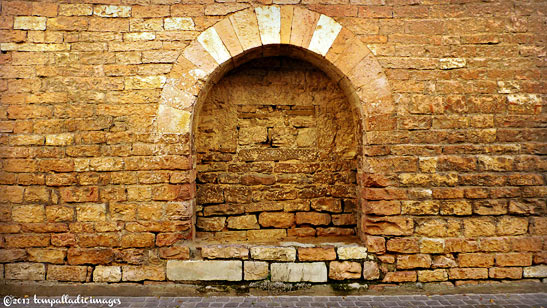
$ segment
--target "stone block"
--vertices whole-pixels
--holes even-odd
[[[341,199],[327,198],[320,198],[318,199],[313,199],[311,202],[311,208],[316,211],[325,212],[341,213],[342,211]]]
[[[112,262],[114,258],[114,254],[112,249],[104,248],[71,248],[68,250],[67,257],[68,263],[72,265],[76,265],[89,264],[93,265],[100,264],[107,264]]]
[[[171,247],[163,247],[159,249],[159,254],[160,258],[167,259],[177,259],[182,260],[189,259],[190,255],[190,252],[188,247],[184,246],[173,246]]]
[[[296,249],[292,247],[251,247],[250,251],[251,253],[251,258],[257,260],[279,261],[292,262],[296,261]]]
[[[242,261],[202,261],[192,260],[188,261],[168,260],[166,270],[168,279],[176,281],[211,281],[216,280],[241,281],[243,273]]]
[[[509,266],[531,266],[532,264],[532,254],[530,253],[505,253],[501,254],[497,254],[495,255],[496,265],[504,267]]]
[[[540,265],[536,266],[526,267],[525,266],[523,274],[525,278],[542,278],[547,277],[547,265]]]
[[[14,18],[14,23],[13,28],[15,29],[28,30],[46,30],[46,17],[42,17],[22,16],[18,16]]]
[[[338,261],[334,261],[329,263],[329,278],[336,280],[357,279],[361,278],[361,274],[362,268],[361,264],[357,262],[345,261],[342,262]]]
[[[522,279],[523,273],[523,269],[520,267],[491,267],[493,268],[489,268],[489,277],[495,279]]]
[[[271,281],[294,282],[327,282],[327,268],[324,262],[315,262],[313,263],[271,263]]]
[[[66,254],[66,249],[34,248],[27,249],[28,256],[28,260],[32,262],[40,262],[49,263],[60,264],[64,263],[64,261]]]
[[[437,269],[435,270],[426,270],[418,271],[418,281],[421,282],[432,282],[447,281],[448,279],[448,274],[446,270],[442,269]]]
[[[201,257],[208,259],[244,259],[244,260],[249,258],[249,251],[247,248],[240,246],[224,246],[218,245],[216,246],[206,246],[202,247],[201,252]]]
[[[360,259],[364,259],[368,256],[366,247],[354,246],[347,246],[345,247],[338,247],[337,250],[338,258],[341,260],[349,260],[353,259],[357,260]]]
[[[431,267],[432,260],[430,255],[424,254],[415,254],[411,255],[399,255],[397,258],[397,268],[400,269],[427,268]]]
[[[87,278],[88,268],[87,266],[81,266],[59,265],[49,265],[47,269],[47,280],[62,281],[85,282]]]
[[[161,281],[165,280],[165,267],[162,265],[153,265],[147,266],[141,265],[137,266],[127,265],[122,267],[122,281],[142,281],[146,280]]]
[[[465,279],[487,279],[488,277],[488,269],[486,268],[453,268],[449,269],[449,278],[452,279],[462,280]]]
[[[373,261],[365,261],[363,264],[363,279],[368,280],[374,280],[379,279],[380,275],[380,271],[377,263]]]
[[[305,224],[316,225],[314,226],[321,225],[326,225],[330,224],[331,220],[331,216],[330,215],[326,213],[306,212],[297,212],[296,215],[296,224],[301,225]]]
[[[227,225],[229,229],[245,230],[254,229],[260,229],[260,227],[258,223],[256,215],[245,215],[241,216],[236,216],[228,217],[227,221]]]
[[[313,248],[298,248],[298,257],[299,261],[321,261],[336,260],[336,253],[334,248],[311,247]]]
[[[244,261],[244,280],[248,281],[249,280],[262,280],[267,279],[267,278],[269,274],[269,266],[267,262],[257,261]]]
[[[5,276],[6,280],[44,280],[46,271],[44,264],[38,263],[12,263],[5,265]]]
[[[130,17],[131,15],[131,7],[129,6],[104,5],[103,5],[98,5],[94,7],[93,14],[100,17]]]
[[[194,30],[195,26],[194,22],[191,17],[171,17],[169,18],[165,18],[164,21],[164,26],[165,30]]]
[[[93,281],[96,282],[117,282],[121,281],[122,276],[121,267],[119,266],[96,266],[94,271],[93,272]]]
[[[460,253],[457,260],[460,267],[490,267],[494,265],[494,254],[476,253]]]
[[[417,275],[416,271],[398,271],[396,272],[389,272],[387,273],[382,281],[385,282],[389,283],[396,282],[415,282],[417,279]]]
[[[295,213],[277,212],[264,212],[259,214],[259,222],[262,227],[286,228],[293,226],[295,222]]]

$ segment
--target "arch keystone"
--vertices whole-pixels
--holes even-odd
[[[229,18],[240,43],[243,48],[243,50],[247,50],[259,47],[262,45],[261,40],[259,32],[258,24],[254,10],[250,9],[238,12],[230,16]]]

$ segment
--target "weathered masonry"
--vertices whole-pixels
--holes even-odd
[[[0,279],[5,283],[48,281],[91,283],[151,282],[160,283],[214,281],[245,282],[261,280],[320,283],[347,281],[379,285],[422,282],[455,285],[502,282],[508,280],[538,281],[547,277],[547,225],[545,67],[545,19],[547,4],[535,1],[414,1],[394,0],[350,1],[307,1],[215,2],[211,0],[108,0],[78,2],[2,1],[0,19]]]

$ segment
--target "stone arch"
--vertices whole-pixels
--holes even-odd
[[[395,111],[389,84],[381,66],[367,46],[354,34],[329,17],[297,6],[281,6],[271,5],[246,9],[230,15],[204,31],[184,49],[167,77],[159,103],[156,128],[158,134],[190,134],[191,141],[195,115],[198,111],[201,101],[206,97],[209,90],[227,72],[243,63],[259,57],[278,55],[294,57],[311,63],[322,70],[341,87],[349,101],[358,111],[361,124],[365,131],[375,128],[378,119],[392,118]],[[365,135],[363,132],[363,145],[367,144]],[[373,171],[364,169],[363,174]]]

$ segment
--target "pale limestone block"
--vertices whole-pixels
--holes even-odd
[[[121,267],[119,266],[102,266],[98,265],[100,266],[96,266],[94,271],[93,272],[93,281],[98,282],[118,282],[121,280],[122,276],[121,271]]]
[[[267,262],[257,261],[245,261],[244,264],[244,280],[262,280],[267,278],[269,273],[268,263]]]
[[[296,282],[327,282],[327,268],[324,262],[315,262],[313,263],[275,263],[271,264],[271,281]]]
[[[169,18],[165,18],[164,21],[164,29],[167,30],[193,30],[195,29],[195,25],[193,19],[189,17],[173,17]]]
[[[167,261],[167,277],[169,280],[182,281],[198,281],[196,280],[205,281],[220,280],[233,281],[241,281],[243,270],[241,261],[206,261],[192,260],[188,261],[172,260]]]
[[[231,57],[228,51],[224,45],[220,37],[216,31],[214,27],[211,27],[198,36],[198,40],[204,48],[215,60],[219,65],[230,59]]]
[[[308,49],[324,56],[325,56],[328,51],[341,30],[342,26],[333,19],[325,15],[321,15],[319,19],[311,40]]]
[[[363,259],[367,258],[367,248],[365,247],[353,246],[350,246],[346,247],[339,247],[337,250],[339,260],[359,259]]]
[[[537,265],[539,266],[525,267],[524,270],[523,274],[525,278],[540,278],[547,277],[547,265]]]
[[[263,45],[272,44],[279,44],[280,42],[281,21],[280,8],[276,6],[269,6],[265,7],[259,7],[255,8],[259,29],[261,40]]]

